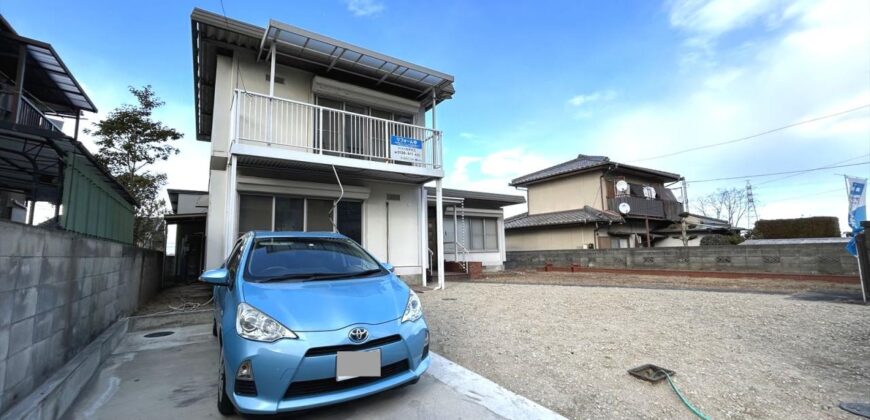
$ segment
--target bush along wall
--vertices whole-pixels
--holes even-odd
[[[761,239],[815,238],[832,237],[840,237],[839,223],[837,217],[810,217],[808,218],[761,220],[757,221],[752,236]]]

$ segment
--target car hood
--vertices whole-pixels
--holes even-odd
[[[399,318],[403,315],[409,294],[408,288],[399,280],[395,279],[390,275],[358,279],[297,282],[244,283],[243,290],[244,301],[263,312],[293,331],[327,331],[340,329],[355,324],[378,324]]]

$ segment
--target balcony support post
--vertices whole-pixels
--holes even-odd
[[[224,243],[225,247],[224,256],[228,256],[231,251],[236,239],[236,229],[238,217],[237,194],[237,180],[236,176],[237,168],[237,157],[232,153],[229,160],[229,165],[227,173],[227,185],[225,201],[225,222],[226,230]]]
[[[17,63],[17,71],[15,83],[15,90],[14,99],[12,103],[12,111],[13,123],[18,124],[22,123],[19,120],[22,106],[21,102],[23,98],[23,89],[26,70],[26,63],[27,53],[25,44],[20,44]]]
[[[438,282],[438,287],[435,289],[445,289],[444,278],[444,237],[443,220],[444,216],[443,207],[443,200],[442,181],[439,177],[436,181],[436,227],[437,262]]]

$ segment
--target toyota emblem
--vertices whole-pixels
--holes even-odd
[[[368,332],[365,328],[357,327],[350,330],[348,336],[350,340],[356,343],[361,343],[367,340],[368,336]]]

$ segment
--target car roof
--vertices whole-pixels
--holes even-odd
[[[334,238],[347,239],[346,236],[339,233],[331,232],[313,232],[291,231],[253,231],[253,236],[256,238]]]

